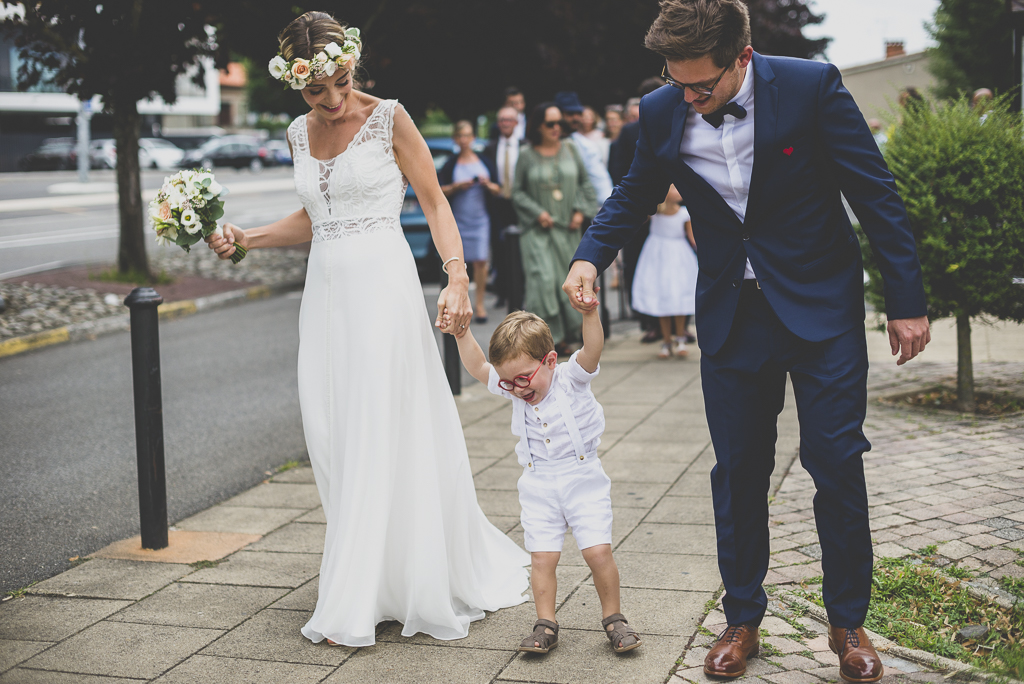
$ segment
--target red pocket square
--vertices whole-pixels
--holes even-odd
[[[794,150],[793,146],[786,148],[782,151],[788,156],[791,156]]]

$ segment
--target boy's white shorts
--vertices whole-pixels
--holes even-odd
[[[581,463],[572,457],[553,461],[533,460],[533,468],[525,469],[518,482],[519,499],[522,507],[521,522],[525,532],[525,546],[528,552],[562,552],[565,531],[570,528],[580,550],[602,544],[612,544],[612,513],[610,495],[611,481],[604,471],[597,456],[593,455]]]

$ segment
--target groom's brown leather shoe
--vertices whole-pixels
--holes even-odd
[[[739,625],[730,625],[719,637],[717,641],[705,658],[704,663],[704,673],[710,676],[733,678],[743,675],[747,667],[747,659],[757,654],[759,649],[759,631],[757,627],[745,624]]]
[[[839,656],[840,664],[840,675],[845,681],[857,683],[876,682],[883,676],[884,670],[881,660],[862,627],[852,628],[830,627],[828,642],[831,650]]]

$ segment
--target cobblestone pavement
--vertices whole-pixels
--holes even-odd
[[[688,360],[659,361],[632,336],[610,341],[594,388],[609,418],[600,457],[613,482],[614,547],[622,578],[623,611],[644,636],[644,647],[616,657],[601,632],[596,594],[588,571],[570,536],[559,569],[558,619],[563,628],[560,647],[542,659],[513,651],[535,619],[531,603],[494,613],[471,627],[468,639],[444,643],[422,636],[403,638],[394,622],[380,625],[376,647],[356,649],[311,645],[298,633],[313,607],[325,523],[309,468],[295,468],[250,491],[176,524],[179,535],[235,535],[242,547],[218,563],[150,562],[96,558],[0,604],[0,682],[84,682],[110,684],[132,681],[187,682],[515,682],[564,683],[706,681],[699,664],[725,619],[716,600],[720,591],[708,474],[714,459],[703,411],[696,349]],[[875,447],[865,458],[877,555],[902,555],[934,543],[942,557],[993,577],[1016,572],[1016,546],[1024,536],[1022,451],[1024,423],[1021,418],[964,420],[956,415],[903,410],[874,401],[874,393],[926,382],[949,372],[949,365],[916,364],[907,369],[874,371],[866,432]],[[763,625],[762,654],[751,660],[746,678],[760,677],[775,684],[815,684],[838,679],[838,660],[828,649],[823,621],[774,599],[821,574],[811,507],[812,482],[796,461],[796,417],[791,396],[780,419],[777,467],[772,480],[772,560],[768,579],[774,597]],[[515,460],[507,404],[472,384],[458,400],[481,508],[495,524],[521,543],[515,482],[521,471]],[[939,681],[943,676],[907,659],[885,654],[888,682],[901,679]],[[1024,364],[980,367],[980,376],[1019,377]]]

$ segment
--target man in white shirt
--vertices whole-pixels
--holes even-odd
[[[563,91],[557,93],[554,100],[562,112],[564,126],[571,131],[570,138],[579,151],[590,180],[595,190],[598,204],[602,205],[612,192],[612,185],[611,178],[606,167],[601,160],[601,152],[596,147],[580,130],[583,111],[583,107],[576,93],[571,91]]]
[[[516,168],[522,141],[517,134],[519,112],[511,105],[500,109],[497,114],[498,137],[487,145],[483,153],[493,161],[498,175],[497,181],[503,192],[497,197],[488,196],[488,209],[491,221],[492,266],[494,273],[494,284],[499,298],[497,306],[501,306],[507,301],[510,311],[522,308],[523,282],[521,261],[514,257],[518,252],[516,241],[519,232],[516,226],[517,216],[511,200]]]

